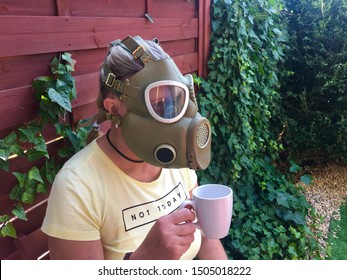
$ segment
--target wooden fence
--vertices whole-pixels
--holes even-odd
[[[96,112],[95,100],[98,88],[98,68],[104,57],[109,42],[118,38],[122,39],[128,35],[139,35],[145,39],[158,38],[163,47],[175,61],[182,73],[196,73],[204,77],[207,72],[206,64],[209,53],[210,15],[210,0],[77,0],[3,0],[0,4],[0,140],[11,131],[34,118],[38,110],[38,105],[33,96],[32,81],[36,77],[50,74],[48,64],[57,53],[66,51],[71,53],[73,58],[77,61],[76,70],[73,74],[76,80],[77,98],[73,103],[73,111],[70,117],[73,122],[89,117]],[[16,240],[8,237],[0,238],[0,259],[28,259],[35,258],[47,249],[46,241],[39,229],[45,212],[48,194],[38,196],[33,205],[26,205],[28,221],[15,220],[14,225],[19,236]],[[18,156],[10,160],[10,173],[0,170],[0,215],[9,214],[14,204],[8,197],[10,190],[17,182],[11,171],[26,172],[34,165],[39,166],[41,161],[30,163]],[[56,139],[53,127],[47,126],[43,132],[46,142]],[[49,143],[49,152],[54,153],[61,144],[60,140]],[[152,23],[145,15],[151,15]]]

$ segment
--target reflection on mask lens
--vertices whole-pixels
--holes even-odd
[[[149,98],[151,106],[156,115],[162,118],[167,119],[171,119],[179,115],[182,111],[184,107],[185,99],[185,95],[186,93],[184,89],[176,86],[168,85],[162,85],[151,89],[149,92]]]

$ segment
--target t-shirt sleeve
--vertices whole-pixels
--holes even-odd
[[[90,241],[100,239],[100,231],[98,221],[98,213],[94,210],[97,207],[93,207],[96,203],[93,196],[92,187],[85,176],[71,169],[62,169],[57,175],[53,184],[49,198],[45,217],[41,228],[47,235],[63,239],[71,240]]]

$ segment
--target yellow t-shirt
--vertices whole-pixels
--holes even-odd
[[[149,183],[140,182],[128,176],[114,164],[100,148],[97,143],[94,141],[68,161],[56,176],[49,198],[47,210],[42,229],[47,235],[63,239],[84,241],[101,240],[103,245],[105,259],[122,259],[126,253],[134,251],[138,248],[157,219],[162,216],[175,211],[184,200],[189,196],[189,191],[197,184],[197,177],[195,171],[188,169],[163,169],[158,179]],[[194,259],[201,245],[201,233],[197,229],[195,239],[188,250],[181,259]]]

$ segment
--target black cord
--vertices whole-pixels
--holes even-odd
[[[114,144],[110,141],[109,136],[109,134],[110,130],[108,130],[106,136],[108,142],[115,151],[124,158],[129,161],[135,163],[142,163],[145,161],[141,160],[134,160],[130,158],[125,155],[113,145]]]

